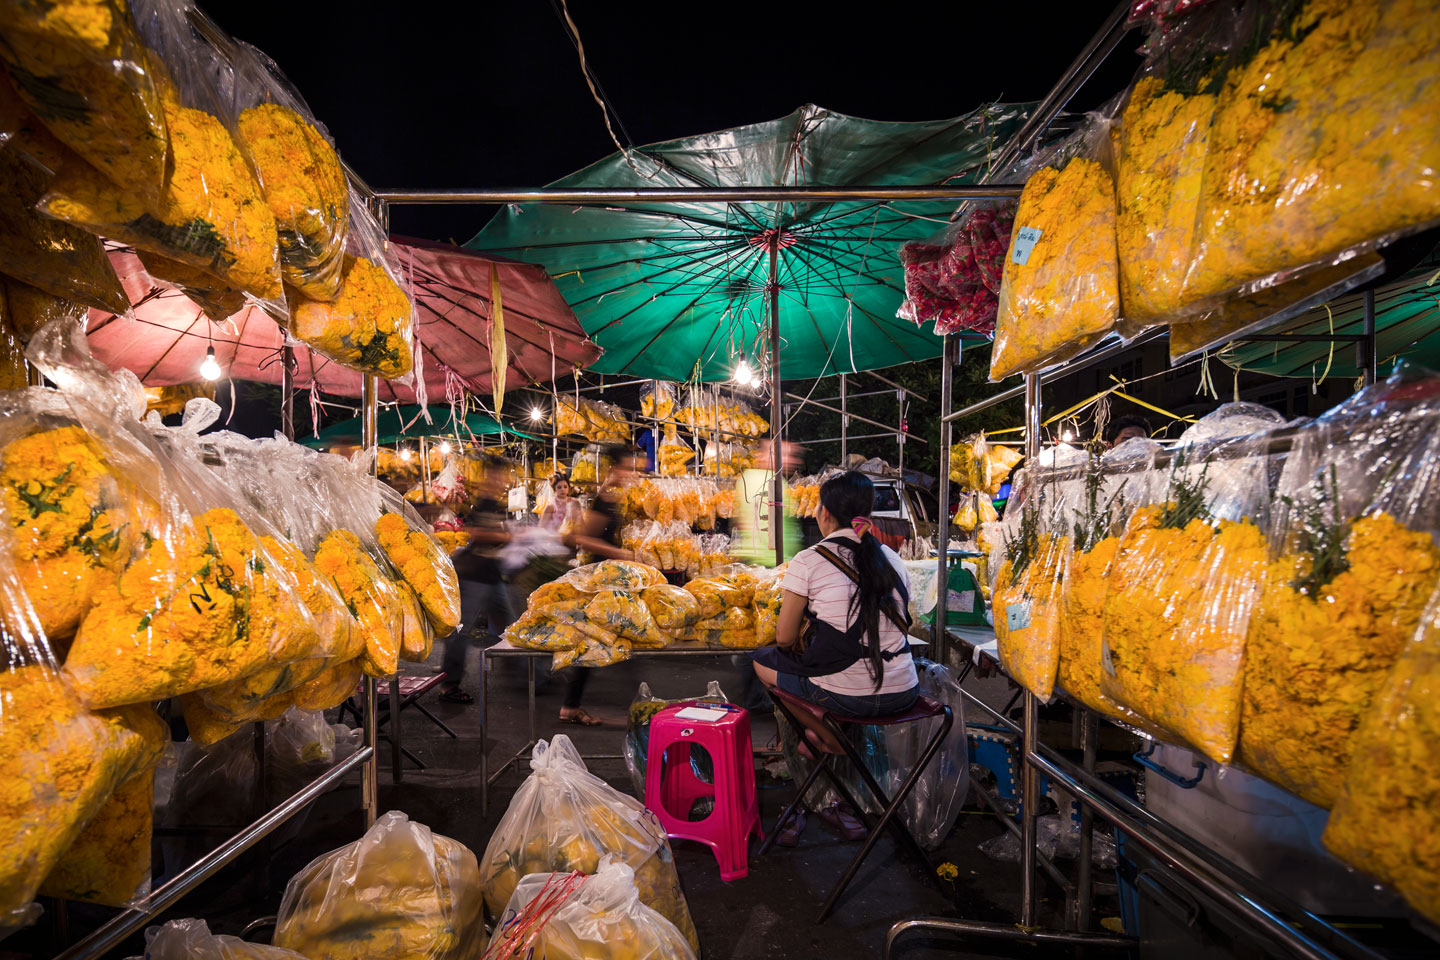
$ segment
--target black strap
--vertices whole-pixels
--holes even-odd
[[[837,554],[825,546],[823,542],[814,547],[817,553],[843,572],[858,586],[860,580],[858,573],[852,566]],[[908,635],[910,624],[908,615],[902,618],[897,611],[893,596],[888,596],[885,600],[881,610],[896,628],[904,635]]]

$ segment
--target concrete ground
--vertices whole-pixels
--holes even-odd
[[[895,921],[922,915],[939,915],[1010,924],[1018,916],[1019,865],[989,860],[976,846],[1002,833],[1001,824],[970,801],[945,845],[931,854],[933,865],[947,860],[958,867],[958,877],[946,893],[887,836],[881,839],[828,922],[816,926],[812,917],[856,849],[813,816],[797,849],[774,848],[764,859],[752,855],[747,878],[721,883],[712,853],[698,844],[678,840],[674,845],[676,863],[706,958],[721,960],[772,958],[879,958],[886,931]],[[402,740],[428,767],[421,771],[407,764],[401,784],[392,783],[387,746],[382,740],[381,809],[396,809],[481,853],[526,771],[511,771],[494,786],[488,816],[480,809],[481,751],[487,743],[495,758],[512,755],[527,739],[525,671],[520,660],[502,661],[491,679],[490,730],[482,730],[480,703],[464,706],[440,702],[432,692],[424,702],[459,735],[452,740],[415,710],[404,711]],[[178,903],[166,917],[205,917],[215,932],[239,933],[249,921],[275,913],[287,879],[314,857],[357,837],[363,828],[357,780],[322,798],[297,834],[251,854]],[[719,680],[731,699],[739,699],[741,669],[725,658],[642,659],[593,671],[584,704],[590,712],[609,721],[605,727],[585,728],[556,722],[563,685],[540,666],[537,696],[540,737],[565,732],[585,754],[619,754],[623,748],[625,711],[642,679],[664,698],[700,695],[710,679]],[[0,942],[0,959],[53,957],[62,939],[51,905],[48,917],[33,928]],[[979,946],[914,938],[896,953],[907,960],[938,957],[1037,955],[1036,947]],[[792,784],[761,777],[761,823],[769,830],[792,795]],[[114,911],[70,905],[68,923],[72,938]],[[631,790],[623,760],[597,760],[591,770],[624,792]],[[1009,698],[1004,681],[970,679],[965,685],[996,705]],[[1060,925],[1059,889],[1042,884],[1041,923]],[[757,751],[774,742],[774,719],[755,713],[752,732]],[[471,648],[464,687],[479,698],[478,649]],[[109,956],[139,956],[144,942],[136,936]],[[440,660],[438,647],[429,664],[407,666],[412,673],[432,674]],[[1040,949],[1039,956],[1069,955]],[[1102,901],[1099,914],[1115,911]]]

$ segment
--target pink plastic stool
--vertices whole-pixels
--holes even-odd
[[[763,840],[755,782],[748,712],[732,705],[704,702],[703,706],[726,710],[725,718],[711,721],[678,718],[678,712],[697,703],[691,702],[671,706],[656,714],[650,724],[645,797],[645,805],[657,816],[670,838],[693,840],[710,846],[718,861],[721,879],[728,882],[748,876],[748,838],[753,834]],[[691,745],[701,745],[713,760],[714,784],[706,784],[695,775],[691,761]],[[705,819],[696,821],[685,820],[695,800],[714,796],[714,809]]]

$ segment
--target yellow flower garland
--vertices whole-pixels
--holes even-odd
[[[411,529],[403,517],[396,513],[386,513],[376,522],[376,535],[388,560],[417,594],[426,615],[439,637],[451,635],[460,625],[461,609],[458,577],[448,556],[426,532]]]
[[[381,678],[393,675],[398,668],[400,641],[397,631],[403,629],[399,596],[393,584],[382,576],[376,564],[364,550],[357,535],[345,530],[334,530],[317,547],[312,563],[320,575],[333,583],[355,619],[366,644],[361,659],[365,673]]]
[[[1016,682],[1045,701],[1052,695],[1058,669],[1060,627],[1066,556],[1070,549],[1069,540],[1042,534],[1038,539],[1037,552],[1017,578],[1012,571],[1012,557],[1002,565],[994,590],[994,623],[1001,663]]]

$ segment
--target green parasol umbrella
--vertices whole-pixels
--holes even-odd
[[[436,405],[428,408],[431,421],[428,425],[420,415],[420,405],[402,405],[383,408],[377,414],[378,444],[389,444],[426,437],[467,439],[472,436],[478,437],[504,434],[525,439],[538,439],[532,435],[515,430],[484,413],[472,412],[457,420],[454,407]],[[355,417],[331,425],[322,429],[317,436],[302,441],[306,446],[319,447],[361,443],[361,417]]]
[[[810,378],[939,357],[942,339],[895,315],[905,295],[899,246],[940,230],[957,204],[953,201],[839,202],[790,203],[629,203],[605,207],[509,206],[500,213],[466,246],[544,265],[586,331],[606,352],[591,368],[598,372],[677,381],[730,379],[740,359],[763,371],[769,365],[768,326],[772,280],[779,282],[780,368],[787,378]],[[995,104],[949,120],[913,124],[854,119],[810,104],[779,120],[655,144],[612,155],[551,185],[557,187],[903,186],[977,183],[989,161],[1025,121],[1028,105]]]
[[[1440,251],[1391,282],[1382,284],[1374,290],[1376,357],[1382,367],[1400,357],[1433,369],[1440,369]],[[1218,353],[1221,360],[1231,367],[1275,376],[1313,378],[1323,377],[1352,378],[1361,375],[1355,349],[1347,342],[1300,341],[1288,342],[1256,342],[1235,343]],[[1358,335],[1364,332],[1364,294],[1357,292],[1338,298],[1326,306],[1313,308],[1275,332],[1311,336]]]

